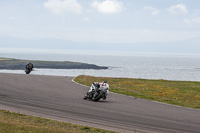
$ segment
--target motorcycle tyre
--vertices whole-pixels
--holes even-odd
[[[103,92],[101,91],[98,93],[100,94],[95,97],[92,97],[93,102],[94,101],[97,101],[101,99],[103,96]]]
[[[25,73],[28,74],[32,71],[26,70]]]

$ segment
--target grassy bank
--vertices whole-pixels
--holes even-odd
[[[77,82],[88,86],[90,86],[92,82],[96,81],[97,82],[101,82],[105,80],[109,83],[110,87],[110,91],[113,92],[127,95],[136,97],[141,98],[157,101],[166,103],[178,105],[188,107],[199,109],[200,109],[200,82],[181,81],[177,81],[157,80],[135,79],[125,78],[105,78],[101,77],[85,76],[79,76],[75,78],[76,83]]]
[[[114,133],[114,132],[98,129],[85,126],[82,126],[74,124],[47,119],[25,115],[17,113],[13,113],[8,111],[4,111],[0,110],[0,133],[91,133]]]
[[[0,60],[12,60],[10,58],[6,58],[0,57]]]

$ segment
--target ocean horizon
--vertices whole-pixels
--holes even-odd
[[[87,51],[65,50],[56,50],[34,49],[20,49],[0,48],[0,57],[33,60],[61,61],[69,61],[86,63],[93,64],[101,66],[107,66],[110,68],[106,70],[98,70],[76,69],[39,69],[35,68],[35,71],[31,72],[31,74],[44,75],[65,76],[69,76],[88,75],[102,77],[113,77],[130,78],[153,79],[173,80],[182,81],[200,81],[200,54],[175,54],[165,53],[167,54],[161,53],[138,53],[115,51],[117,52],[111,51]],[[1,73],[17,73],[24,74],[24,70],[0,70]]]

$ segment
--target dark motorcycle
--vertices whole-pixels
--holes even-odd
[[[97,89],[91,92],[88,92],[86,97],[83,98],[86,99],[87,99],[87,98],[94,101],[99,101],[101,98],[105,100],[109,91],[107,87],[106,86],[102,86]]]
[[[31,66],[27,66],[25,72],[26,74],[30,74],[31,70],[32,72],[32,67]]]

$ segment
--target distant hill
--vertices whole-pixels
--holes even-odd
[[[24,70],[26,65],[28,62],[32,62],[35,68],[42,68],[59,69],[108,69],[108,67],[98,66],[93,64],[81,63],[77,62],[61,61],[47,61],[31,60],[23,60],[8,58],[0,58],[0,69],[4,69],[19,70]]]
[[[125,44],[119,43],[102,43],[88,42],[86,43],[76,42],[64,40],[53,39],[51,38],[35,40],[23,39],[8,37],[0,37],[0,48],[24,48],[53,49],[77,50],[106,51],[115,51],[136,52],[144,52],[165,53],[195,53],[200,54],[200,37],[197,37],[189,40],[173,42],[153,43],[123,43]]]

